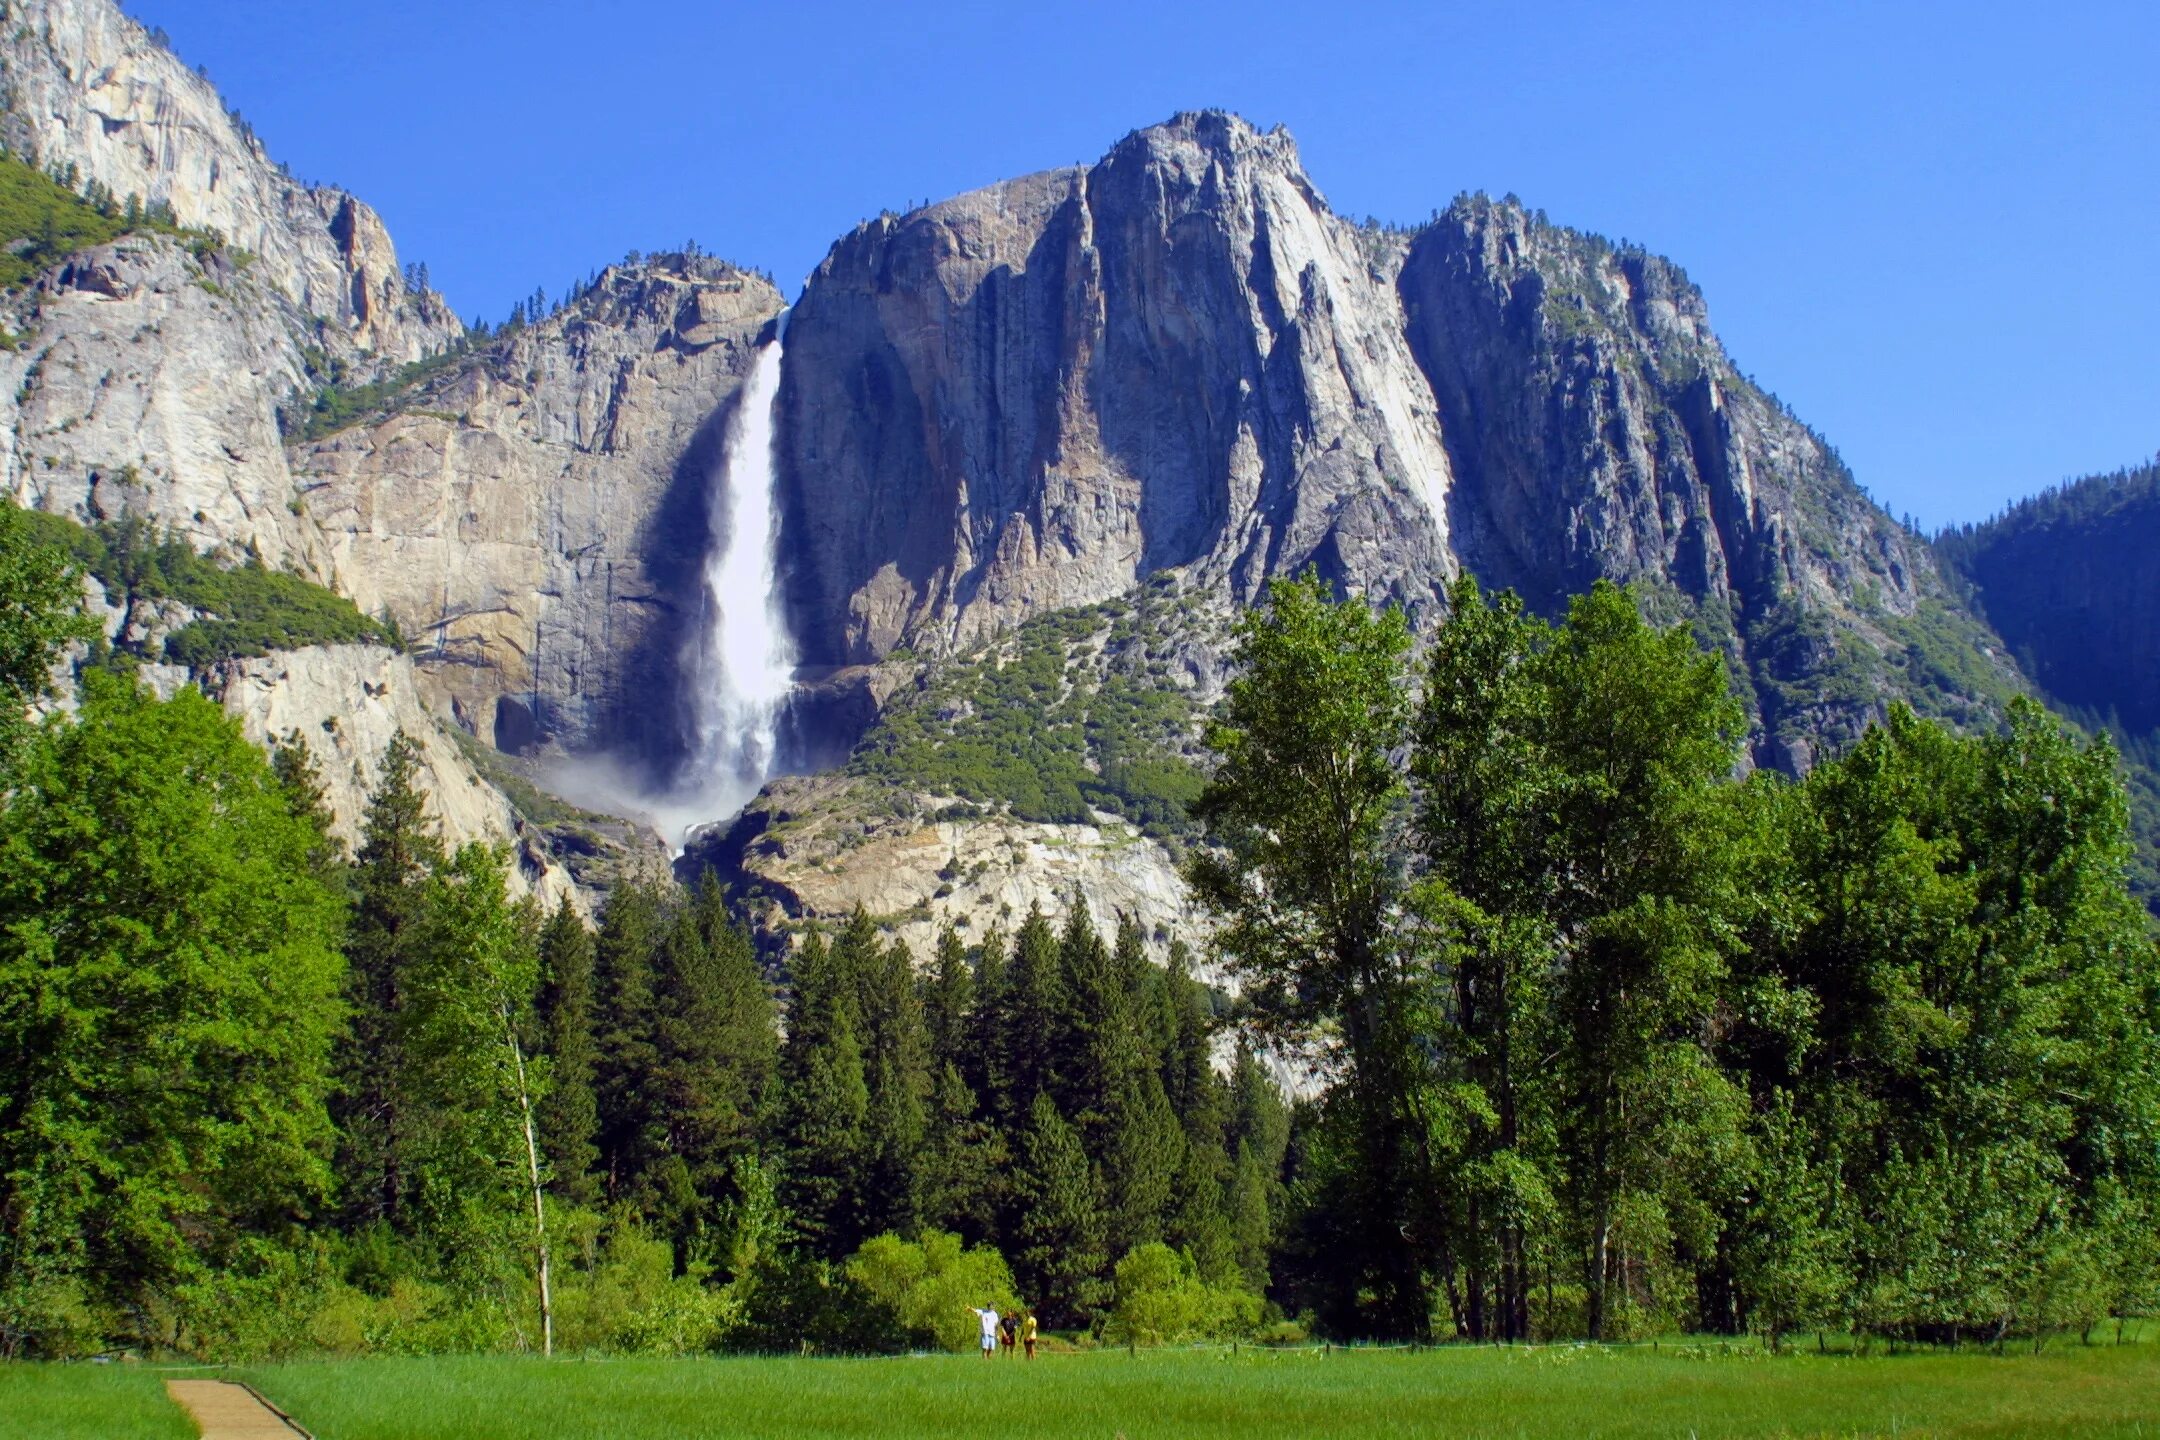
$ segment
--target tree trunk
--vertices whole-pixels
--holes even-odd
[[[552,1357],[552,1306],[549,1247],[545,1223],[544,1195],[532,1103],[521,1047],[506,1009],[503,1016],[507,1041],[514,1061],[523,1134],[527,1157],[535,1226],[538,1292],[544,1356]]]
[[[1603,1340],[1606,1303],[1606,1279],[1610,1256],[1610,1223],[1601,1219],[1595,1227],[1587,1299],[1587,1320],[1588,1338],[1595,1341]]]

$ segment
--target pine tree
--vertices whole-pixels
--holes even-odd
[[[758,1110],[775,1067],[777,1042],[771,1002],[748,935],[729,920],[719,888],[708,872],[693,902],[677,906],[660,949],[655,980],[654,1062],[651,1089],[669,1171],[667,1226],[687,1254],[696,1237],[706,1234],[716,1205],[726,1196],[734,1160],[754,1144]]]
[[[1248,1044],[1241,1042],[1236,1048],[1228,1091],[1228,1120],[1224,1136],[1232,1166],[1224,1214],[1239,1264],[1249,1287],[1264,1295],[1270,1282],[1270,1259],[1276,1248],[1287,1196],[1283,1177],[1291,1132],[1291,1115],[1281,1093]]]
[[[890,1231],[911,1234],[918,1226],[920,1183],[918,1174],[930,1088],[929,1045],[910,953],[903,944],[882,945],[874,925],[859,909],[834,949],[837,964],[852,977],[868,1094],[863,1222],[867,1236]]]
[[[412,960],[405,971],[396,1035],[405,1061],[399,1082],[408,1128],[399,1145],[409,1221],[441,1257],[454,1284],[471,1289],[500,1277],[495,1247],[520,1233],[532,1246],[541,1350],[552,1352],[550,1260],[537,1115],[546,1091],[544,1069],[524,1052],[538,986],[538,914],[531,901],[512,904],[506,892],[506,852],[468,843],[426,879]]]
[[[1174,1187],[1185,1166],[1185,1141],[1162,1088],[1157,1047],[1141,1027],[1135,993],[1146,990],[1148,967],[1135,937],[1123,958],[1105,947],[1077,896],[1059,945],[1061,1017],[1055,1032],[1060,1082],[1056,1093],[1062,1112],[1071,1115],[1089,1155],[1101,1169],[1110,1215],[1109,1239],[1115,1253],[1161,1238]]]
[[[338,1060],[339,1095],[332,1112],[341,1136],[337,1169],[344,1181],[348,1216],[356,1224],[379,1220],[399,1224],[408,1188],[401,1154],[418,1139],[407,1122],[401,1025],[408,973],[418,961],[425,881],[446,859],[417,783],[420,751],[401,731],[389,741],[363,824],[363,841],[353,869],[354,906],[345,946],[349,969],[350,1030]]]
[[[1064,1017],[1059,940],[1041,911],[1032,909],[1014,939],[1009,960],[994,990],[986,983],[984,1005],[990,1014],[991,1052],[997,1067],[988,1093],[1008,1132],[1015,1134],[1028,1126],[1033,1097],[1054,1085],[1056,1060],[1067,1039],[1061,1027]]]
[[[955,1064],[948,1063],[939,1070],[930,1100],[928,1133],[919,1159],[920,1215],[925,1226],[956,1232],[972,1244],[996,1239],[998,1216],[1007,1199],[1002,1179],[1011,1153],[996,1128],[981,1117],[976,1096]]]
[[[870,1098],[851,996],[822,937],[813,932],[798,950],[793,962],[794,994],[789,1013],[789,1031],[780,1058],[781,1087],[776,1129],[782,1200],[793,1215],[798,1233],[814,1252],[832,1260],[848,1255],[866,1237],[863,1226]]]
[[[1038,1091],[1031,1105],[1014,1182],[1015,1215],[1009,1233],[1016,1277],[1031,1306],[1052,1326],[1089,1325],[1108,1297],[1107,1225],[1099,1177],[1089,1162],[1078,1133],[1060,1114],[1049,1093]]]
[[[985,1078],[985,998],[999,994],[1003,971],[1003,941],[993,930],[983,942],[983,974],[979,979],[956,932],[949,927],[940,933],[936,964],[922,986],[931,1071],[927,1129],[920,1163],[921,1211],[924,1224],[959,1233],[972,1244],[993,1240],[1004,1197],[1002,1177],[1011,1153],[1000,1131],[983,1117],[983,1107],[974,1086]]]
[[[595,944],[588,928],[566,900],[557,907],[540,939],[539,1049],[550,1065],[550,1088],[541,1109],[540,1130],[555,1192],[571,1203],[586,1206],[597,1204],[603,1191],[597,1174],[599,1114],[596,1090],[597,1048],[594,1030]]]
[[[923,981],[921,1001],[932,1069],[939,1070],[948,1065],[965,1066],[970,1041],[969,1022],[975,1003],[975,978],[963,945],[956,931],[949,924],[939,932],[934,965]]]
[[[977,1092],[988,1114],[1002,1124],[1007,1115],[1002,1104],[1012,1088],[1010,1066],[1004,1054],[1008,1001],[1009,945],[1001,930],[993,927],[985,934],[977,952],[973,1000],[967,1023],[968,1047],[959,1065],[965,1081]]]
[[[316,837],[311,860],[317,874],[342,891],[347,881],[344,848],[331,831],[333,817],[319,769],[299,729],[271,741],[271,767],[287,803],[289,813],[308,824]]]
[[[1206,987],[1192,977],[1189,949],[1181,941],[1172,943],[1166,964],[1155,985],[1163,1027],[1162,1082],[1172,1105],[1194,1143],[1219,1143],[1226,1114],[1227,1095],[1212,1062],[1216,1024]]]
[[[596,1033],[597,1058],[595,1080],[601,1172],[610,1198],[640,1204],[648,1189],[647,1171],[664,1148],[664,1130],[654,1111],[653,1079],[657,1067],[655,959],[663,938],[664,915],[654,883],[631,878],[617,885],[607,899],[596,941],[596,987],[601,1001]]]

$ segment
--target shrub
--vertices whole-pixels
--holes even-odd
[[[896,1353],[907,1347],[898,1315],[841,1269],[804,1255],[784,1253],[766,1257],[735,1284],[742,1307],[741,1318],[721,1336],[722,1348],[738,1352],[772,1354],[803,1353],[852,1354]]]
[[[1134,1247],[1115,1267],[1115,1303],[1105,1327],[1106,1337],[1119,1343],[1166,1344],[1249,1335],[1257,1328],[1263,1311],[1260,1298],[1240,1288],[1209,1284],[1201,1278],[1192,1256],[1156,1242]]]
[[[561,1349],[676,1356],[710,1349],[739,1315],[739,1306],[731,1293],[706,1286],[697,1275],[676,1275],[672,1246],[627,1222],[612,1229],[589,1269],[564,1268],[555,1293],[557,1344]]]
[[[846,1273],[867,1294],[895,1314],[910,1345],[962,1352],[974,1346],[981,1332],[971,1308],[990,1305],[1007,1314],[1019,1309],[1011,1272],[999,1251],[986,1246],[966,1248],[958,1235],[930,1229],[914,1243],[889,1233],[869,1240],[846,1262]]]
[[[1187,808],[1205,782],[1188,758],[1198,717],[1192,701],[1165,679],[1141,637],[1160,634],[1178,623],[1170,602],[1151,592],[1137,621],[1125,621],[1118,603],[1040,616],[976,655],[941,664],[914,693],[895,697],[848,762],[851,773],[989,808],[1003,806],[1021,820],[1066,824],[1088,823],[1097,809],[1121,815],[1151,835],[1165,839],[1191,831]]]

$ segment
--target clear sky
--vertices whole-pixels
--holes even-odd
[[[699,244],[795,286],[833,239],[865,217],[1031,170],[1095,159],[1125,132],[1187,108],[1224,107],[1295,133],[1315,182],[1342,214],[1418,221],[1462,190],[1512,191],[1561,222],[1648,244],[1689,270],[1735,360],[1829,438],[1878,500],[1929,525],[1977,518],[2053,480],[2139,461],[2160,446],[2160,7],[2149,3],[1508,3],[1373,5],[1280,0],[921,5],[898,0],[712,4],[686,0],[128,0],[131,13],[166,30],[299,176],[348,186],[384,213],[404,259],[421,259],[461,312],[496,319],[538,283],[551,293],[628,250]]]

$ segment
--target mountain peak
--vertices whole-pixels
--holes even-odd
[[[1196,161],[1230,170],[1251,166],[1273,170],[1291,177],[1317,199],[1291,131],[1280,125],[1264,131],[1235,113],[1218,109],[1179,112],[1165,121],[1132,131],[1112,148],[1101,163],[1110,165],[1144,156],[1156,162],[1184,162],[1189,168]]]

